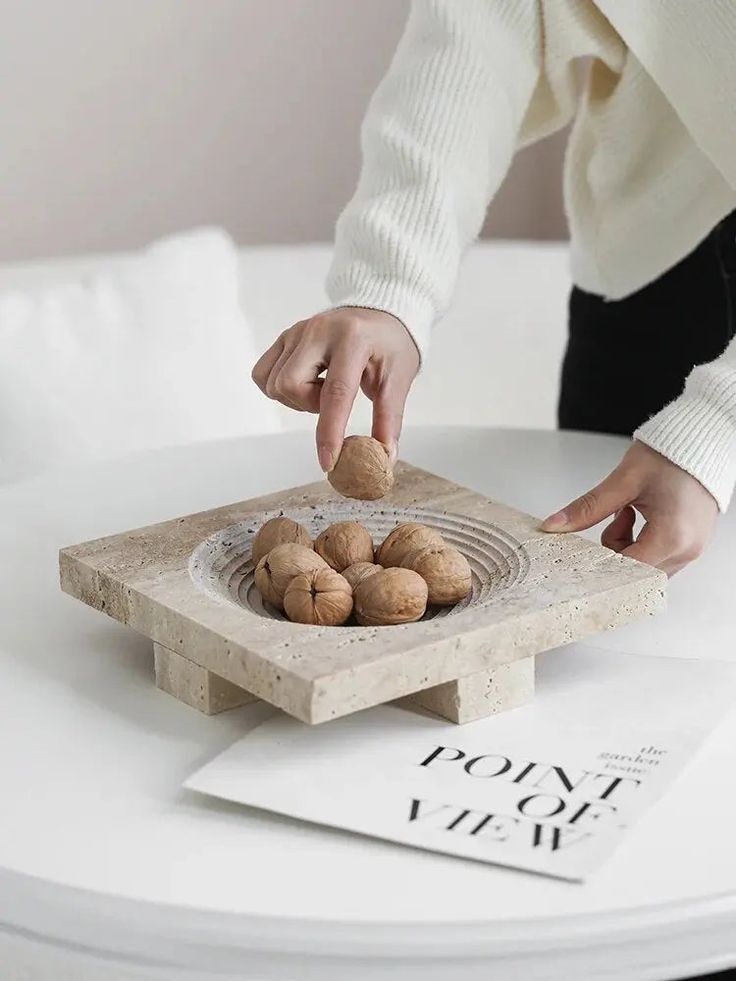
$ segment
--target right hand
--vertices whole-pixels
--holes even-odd
[[[372,436],[388,447],[392,460],[396,457],[406,398],[419,368],[420,358],[415,343],[401,321],[386,312],[360,308],[341,308],[328,311],[296,324],[284,332],[253,367],[252,378],[266,395],[293,409],[320,414],[316,430],[318,458],[323,471],[331,471],[339,454],[354,401],[360,387],[373,404]]]

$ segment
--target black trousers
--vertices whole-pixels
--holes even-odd
[[[574,287],[569,300],[569,339],[562,370],[558,415],[559,428],[631,435],[637,427],[682,393],[686,377],[695,365],[711,361],[722,353],[736,331],[736,210],[719,223],[692,253],[648,286],[619,301],[608,301]]]
[[[573,287],[569,304],[569,340],[563,363],[558,414],[559,428],[631,435],[637,427],[682,393],[686,378],[694,366],[718,358],[736,332],[736,210],[719,223],[692,253],[650,285],[624,299],[611,302]],[[724,981],[732,972],[703,976],[700,981]]]

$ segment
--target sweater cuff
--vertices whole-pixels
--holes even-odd
[[[730,502],[736,480],[736,420],[719,399],[711,400],[706,393],[696,395],[686,392],[634,432],[634,438],[655,450],[695,478],[713,495],[721,512],[725,512]]]
[[[424,362],[429,346],[431,330],[436,314],[432,303],[423,295],[415,291],[398,281],[375,278],[366,275],[342,288],[341,284],[332,283],[328,289],[328,296],[334,307],[354,307],[381,311],[391,314],[402,323],[414,341],[420,356],[420,362]]]

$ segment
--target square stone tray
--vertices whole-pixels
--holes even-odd
[[[158,686],[206,712],[220,711],[260,697],[307,723],[318,723],[394,699],[413,695],[414,703],[460,723],[517,705],[532,696],[534,655],[663,609],[667,579],[661,572],[574,535],[552,535],[539,531],[539,520],[407,464],[398,463],[395,490],[383,501],[368,503],[344,500],[324,481],[63,549],[59,555],[62,590],[153,639]],[[467,556],[473,570],[472,596],[450,610],[432,611],[419,623],[387,627],[317,627],[290,623],[262,603],[254,587],[250,549],[253,536],[264,521],[282,512],[304,523],[314,536],[333,521],[356,519],[367,525],[377,543],[398,523],[414,519],[435,527]]]

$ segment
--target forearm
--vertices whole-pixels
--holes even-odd
[[[415,0],[405,31],[389,71],[374,96],[362,128],[363,168],[356,193],[337,223],[335,258],[328,279],[328,294],[333,305],[374,307],[391,313],[406,325],[422,353],[426,349],[431,325],[449,304],[462,253],[478,234],[488,202],[504,178],[514,154],[518,133],[538,78],[541,40],[537,0],[505,0],[501,3],[478,0]]]
[[[657,451],[697,479],[715,498],[721,511],[725,511],[730,501],[736,481],[736,339],[734,339],[719,358],[707,364],[697,366],[688,377],[683,394],[636,431],[635,437]]]

